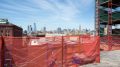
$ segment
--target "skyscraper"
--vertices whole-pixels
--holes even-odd
[[[43,33],[46,33],[46,27],[43,27]]]
[[[36,34],[37,30],[36,23],[34,23],[34,31]]]

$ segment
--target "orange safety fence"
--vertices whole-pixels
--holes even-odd
[[[65,52],[66,56],[65,62],[66,60],[65,64],[66,62],[65,66],[66,65],[65,67],[68,67],[72,65],[75,66],[73,65],[77,66],[75,65],[80,65],[96,62],[100,62],[100,52],[99,48],[100,50],[99,45],[99,37],[89,36],[81,36],[77,37],[70,37],[69,41],[67,42],[68,41],[64,41],[66,46],[65,49],[66,47],[66,54]]]
[[[4,43],[3,45],[2,42],[1,40],[0,42],[0,46],[4,45],[4,56],[5,56],[4,62],[4,66],[7,67],[72,67],[70,66],[74,67],[79,66],[85,64],[97,62],[100,62],[100,44],[100,40],[98,36],[82,35],[80,36],[66,36],[58,37],[60,36],[54,37],[3,37],[4,41]],[[1,49],[2,51],[2,48],[0,47]],[[0,40],[2,39],[1,37]],[[2,54],[1,52],[0,55]]]
[[[110,36],[109,40],[108,37],[109,36],[105,36],[100,38],[101,40],[100,46],[101,50],[120,50],[120,36]]]

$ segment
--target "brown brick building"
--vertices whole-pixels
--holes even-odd
[[[0,35],[7,36],[20,37],[22,37],[23,31],[24,30],[20,27],[19,27],[16,25],[9,23],[10,22],[6,19],[0,19]]]

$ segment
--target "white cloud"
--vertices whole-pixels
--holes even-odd
[[[56,13],[56,9],[55,6],[50,3],[46,0],[32,0],[34,4],[35,2],[36,6],[37,6],[42,10],[54,12],[55,11]]]
[[[10,1],[9,3],[13,5],[11,5],[3,4],[2,6],[7,8],[12,9],[8,11],[13,11],[11,10],[18,12],[16,11],[23,13],[30,14],[31,15],[35,15],[33,13],[40,11],[42,11],[42,10],[46,12],[47,13],[49,13],[54,14],[50,16],[50,18],[63,20],[67,22],[68,20],[68,22],[73,20],[76,16],[77,14],[82,12],[83,6],[87,6],[91,4],[93,0],[64,0],[67,2],[62,4],[58,1],[60,0],[27,0],[32,2],[30,4],[32,5],[32,3],[37,5],[33,5],[33,6],[40,7],[38,9],[34,8],[33,8],[29,6],[18,4],[16,2]]]
[[[41,9],[45,11],[54,14],[49,18],[54,18],[51,20],[56,20],[54,19],[59,20],[63,20],[65,22],[69,22],[73,20],[77,14],[78,13],[80,12],[79,9],[78,10],[74,3],[71,2],[73,1],[67,0],[65,1],[68,3],[64,4],[66,3],[62,4],[58,2],[60,1],[55,0],[57,1],[53,0],[55,1],[51,0],[51,2],[50,2],[46,0],[33,0],[33,2],[37,4],[40,8]]]
[[[2,7],[8,8],[10,9],[3,9],[5,10],[0,9],[0,10],[9,12],[13,13],[16,12],[14,13],[18,12],[18,14],[24,14],[28,15],[28,18],[25,19],[30,19],[31,21],[31,18],[34,22],[36,20],[38,19],[41,23],[43,22],[50,23],[48,22],[52,22],[56,21],[55,22],[59,21],[60,22],[65,22],[63,23],[67,22],[72,23],[79,22],[81,21],[76,20],[76,16],[77,18],[80,14],[81,16],[84,14],[81,14],[85,11],[82,9],[88,9],[86,8],[92,4],[94,0],[63,0],[66,2],[61,2],[60,4],[60,0],[26,0],[25,2],[29,1],[28,2],[30,3],[23,4],[19,3],[19,4],[15,2],[11,1],[9,3],[11,4],[7,5],[9,4],[2,4]],[[51,14],[48,16],[49,15],[42,16],[45,14]],[[43,14],[40,12],[43,11]],[[33,20],[34,18],[35,20]]]

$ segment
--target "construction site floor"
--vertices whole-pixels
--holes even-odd
[[[99,63],[90,64],[82,66],[79,67],[120,67],[120,50],[116,50],[114,51],[102,51],[101,54],[101,62]]]

